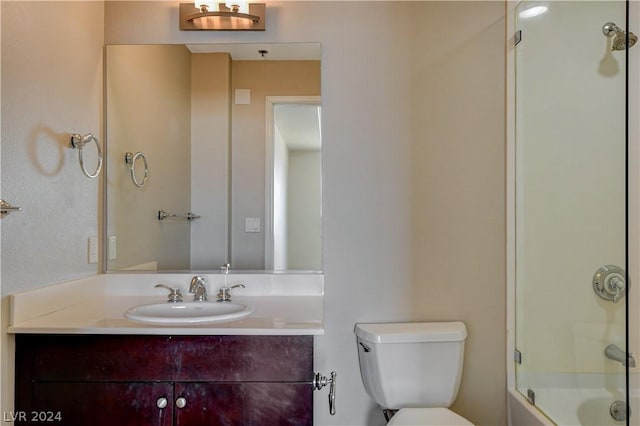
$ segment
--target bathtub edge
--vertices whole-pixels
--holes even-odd
[[[531,405],[520,393],[513,389],[508,389],[508,422],[509,426],[555,426],[552,422]]]

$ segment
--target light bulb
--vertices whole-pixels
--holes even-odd
[[[202,12],[211,12],[216,11],[218,10],[217,3],[213,1],[201,0],[195,0],[194,4],[196,8]]]
[[[248,13],[248,1],[244,0],[234,0],[230,1],[225,1],[225,6],[231,10],[231,11],[241,13]]]

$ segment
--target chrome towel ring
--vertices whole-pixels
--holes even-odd
[[[139,187],[143,187],[146,183],[148,179],[148,164],[145,156],[140,152],[133,154],[130,152],[125,153],[125,163],[130,164],[130,172],[131,178],[135,186]],[[135,172],[135,164],[138,159],[142,159],[144,167],[144,176],[141,182],[137,179]]]
[[[70,146],[74,149],[77,149],[79,154],[79,161],[81,169],[85,176],[91,179],[96,178],[99,174],[101,170],[102,166],[103,158],[102,151],[98,140],[93,134],[89,133],[84,135],[76,134],[71,134]],[[98,161],[96,169],[93,173],[89,173],[86,168],[83,161],[83,149],[85,145],[90,142],[94,142],[96,144],[97,154]]]

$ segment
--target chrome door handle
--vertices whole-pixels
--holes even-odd
[[[158,399],[156,404],[158,408],[162,409],[167,407],[168,403],[168,402],[167,398],[163,397],[162,397]]]
[[[335,403],[336,387],[336,371],[331,372],[330,379],[324,376],[319,373],[315,373],[311,384],[312,384],[314,390],[319,390],[326,386],[326,385],[330,385],[329,393],[328,397],[329,403],[329,411],[331,415],[335,415],[336,411]]]
[[[175,403],[178,408],[183,408],[186,406],[187,402],[186,398],[182,397],[178,397],[180,398],[177,398]]]

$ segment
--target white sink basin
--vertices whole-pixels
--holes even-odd
[[[253,314],[253,307],[246,305],[237,303],[229,302],[220,303],[216,302],[179,302],[177,303],[164,303],[141,305],[132,308],[125,312],[124,316],[129,319],[137,322],[161,325],[182,325],[227,322],[241,319]]]

